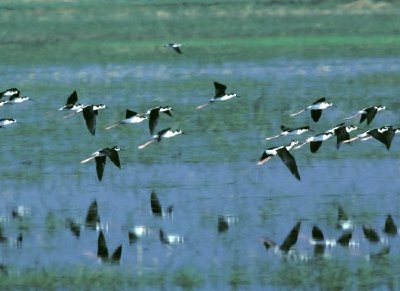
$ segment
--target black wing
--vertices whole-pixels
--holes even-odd
[[[376,243],[380,241],[379,237],[376,231],[371,228],[368,228],[363,225],[363,232],[366,238],[371,242],[372,242]]]
[[[171,111],[169,110],[165,111],[163,111],[165,114],[171,117],[172,117]]]
[[[89,131],[92,135],[95,135],[96,127],[96,119],[97,111],[93,111],[93,106],[88,106],[83,109],[83,114],[86,124],[87,127]]]
[[[314,225],[312,229],[312,238],[316,241],[322,241],[324,240],[324,236],[320,228]]]
[[[398,231],[397,228],[396,224],[395,224],[391,215],[389,213],[386,218],[384,228],[384,232],[391,235],[396,235]]]
[[[350,232],[346,232],[337,239],[337,243],[343,246],[348,246],[350,241],[352,237],[352,233]]]
[[[85,221],[85,225],[90,228],[94,229],[95,228],[97,223],[100,223],[100,218],[99,218],[97,202],[95,199],[90,205],[88,209]]]
[[[291,230],[290,232],[282,244],[281,243],[280,250],[281,250],[285,252],[288,252],[293,245],[296,244],[301,225],[301,223],[300,221],[296,223],[296,224]]]
[[[314,102],[313,105],[326,101],[326,99],[327,98],[323,97],[319,99]]]
[[[102,259],[108,259],[108,249],[107,247],[105,238],[103,233],[102,230],[99,233],[98,240],[98,244],[97,257],[101,258]]]
[[[181,52],[180,47],[173,47],[173,48],[178,54],[182,54],[182,50]]]
[[[310,143],[310,149],[311,153],[316,153],[322,144],[322,141],[313,141],[311,142]]]
[[[69,219],[66,219],[66,223],[67,227],[68,227],[75,237],[79,238],[80,234],[80,224],[71,219],[67,218]]]
[[[77,92],[74,90],[68,98],[66,104],[67,105],[71,105],[75,104],[78,100]]]
[[[289,131],[288,132],[292,130],[292,128],[287,127],[283,125],[280,126],[280,127],[283,132]]]
[[[395,135],[395,130],[394,130],[391,128],[388,129],[388,130],[382,133],[379,132],[378,129],[374,129],[369,131],[368,134],[370,135],[385,145],[388,151],[390,149],[391,143]]]
[[[167,128],[165,129],[164,129],[158,132],[157,134],[158,138],[157,136],[157,141],[160,142],[162,138],[162,137],[165,133],[171,129],[172,128]]]
[[[99,181],[101,181],[103,176],[105,166],[106,162],[106,156],[99,156],[95,158],[96,164],[96,170]]]
[[[135,112],[131,110],[127,109],[126,112],[126,119],[130,118],[138,114],[136,113],[138,112]]]
[[[105,149],[105,153],[110,159],[114,164],[116,166],[121,169],[121,167],[119,157],[118,151],[117,151],[113,149],[107,149],[109,148]]]
[[[150,200],[151,204],[151,208],[153,215],[161,216],[162,214],[162,208],[157,195],[153,190],[151,193],[151,198]]]
[[[311,116],[314,121],[314,122],[318,122],[319,118],[320,119],[322,112],[322,110],[318,109],[312,109],[311,112]]]
[[[112,263],[118,264],[120,261],[121,256],[122,252],[122,245],[121,245],[117,247],[113,253],[110,259]]]
[[[346,127],[344,126],[342,126],[338,128],[334,132],[337,138],[337,148],[338,150],[342,142],[350,139],[350,135],[349,134],[346,130]]]
[[[290,171],[298,180],[301,180],[300,175],[299,175],[296,162],[294,158],[289,152],[286,148],[283,148],[278,150],[278,155]]]
[[[366,118],[367,120],[367,124],[371,124],[370,123],[373,119],[375,116],[377,112],[377,109],[375,107],[371,107],[366,109],[365,108],[366,113],[361,115],[360,119],[360,123],[362,123]]]
[[[229,227],[229,225],[225,217],[223,216],[219,216],[218,219],[218,226],[217,224],[218,232],[221,233],[227,231]]]
[[[214,81],[215,93],[215,97],[220,97],[225,95],[225,92],[227,87],[225,85],[218,82]]]
[[[154,130],[157,124],[159,116],[159,112],[160,108],[158,107],[150,110],[149,119],[149,126],[150,134],[152,135],[154,134]]]

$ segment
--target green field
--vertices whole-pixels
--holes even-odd
[[[400,5],[393,2],[371,1],[359,1],[355,3],[348,1],[291,1],[259,2],[249,3],[245,1],[187,1],[183,4],[177,4],[178,1],[47,1],[33,0],[16,3],[12,1],[4,1],[0,4],[1,20],[1,32],[0,54],[2,64],[80,63],[85,62],[104,63],[134,61],[158,61],[176,59],[174,55],[166,54],[162,44],[173,41],[183,43],[188,57],[192,60],[210,60],[221,61],[235,59],[254,59],[276,57],[306,57],[378,55],[398,55],[400,51],[400,38],[398,34]]]

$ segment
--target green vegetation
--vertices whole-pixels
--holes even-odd
[[[175,1],[95,1],[53,1],[34,0],[22,2],[2,1],[0,8],[2,17],[0,21],[1,29],[0,53],[2,64],[78,63],[83,62],[105,63],[116,62],[176,60],[175,56],[162,47],[164,43],[172,41],[182,42],[187,55],[193,60],[225,60],[233,58],[254,59],[280,56],[287,57],[303,57],[331,55],[399,55],[400,41],[397,29],[400,25],[400,5],[389,2],[360,0],[354,3],[347,1],[286,1],[286,5],[282,5],[283,1],[258,2],[250,3],[246,1],[187,1],[181,4]]]

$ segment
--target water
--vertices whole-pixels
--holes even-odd
[[[337,152],[334,140],[325,142],[317,154],[311,154],[306,147],[294,153],[302,180],[298,182],[277,157],[262,166],[255,165],[264,148],[289,141],[283,138],[266,142],[264,137],[278,133],[280,123],[290,126],[312,125],[316,132],[332,127],[365,106],[382,103],[392,107],[391,111],[379,113],[371,125],[397,124],[399,81],[400,65],[399,58],[363,58],[357,59],[272,60],[215,64],[200,64],[183,61],[176,64],[157,63],[28,67],[0,66],[3,87],[17,87],[33,98],[33,102],[0,108],[1,117],[16,117],[22,124],[1,130],[0,176],[0,215],[3,233],[9,241],[1,243],[1,263],[6,266],[9,276],[22,276],[28,270],[43,270],[63,273],[63,269],[106,270],[114,280],[114,268],[127,276],[120,286],[193,287],[216,289],[241,286],[246,288],[283,287],[400,287],[396,271],[399,264],[398,238],[387,238],[382,232],[385,216],[390,212],[399,225],[399,168],[398,155],[399,141],[395,138],[390,152],[375,140],[343,146]],[[161,114],[158,130],[169,126],[182,128],[188,134],[154,144],[140,151],[136,147],[149,139],[147,123],[125,126],[105,131],[105,127],[123,118],[126,107],[141,112],[157,105],[172,105],[175,109],[173,118]],[[65,225],[65,219],[72,219],[84,224],[87,209],[95,199],[98,203],[100,219],[110,253],[122,243],[122,258],[119,266],[103,265],[96,257],[98,232],[84,227],[77,239]],[[337,238],[342,232],[336,228],[338,205],[347,211],[356,226],[352,236],[357,248],[328,248],[323,256],[314,256],[313,248],[308,242],[313,224],[317,224],[328,238]],[[66,99],[75,88],[82,103],[106,103],[109,108],[99,112],[96,137],[89,135],[81,115],[65,119],[56,110],[64,105]],[[296,249],[301,257],[285,259],[264,248],[261,239],[267,237],[280,243],[298,220],[303,221]],[[108,161],[102,183],[97,180],[94,163],[80,164],[82,160],[101,147],[120,145],[121,171]],[[339,106],[324,112],[318,125],[312,122],[308,112],[291,119],[289,114],[318,99],[322,94]],[[236,91],[242,98],[208,106],[201,110],[194,109],[213,95],[212,80],[228,84],[228,91]],[[156,192],[163,207],[173,205],[173,218],[153,217],[150,207],[150,194]],[[375,227],[384,242],[374,245],[365,240],[361,229],[363,224]],[[173,245],[161,244],[158,229],[184,237],[184,243]],[[136,226],[145,226],[147,235],[130,244],[127,232]],[[390,253],[381,260],[369,260],[368,255],[378,252],[385,245],[390,245]],[[227,231],[218,233],[218,216],[230,217],[232,222]],[[12,210],[18,207],[25,213],[19,217],[12,217]],[[20,247],[15,239],[21,233],[24,238]],[[150,277],[160,278],[159,283],[148,283]],[[144,278],[142,283],[131,283],[138,278]]]

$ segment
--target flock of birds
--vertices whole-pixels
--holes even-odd
[[[331,249],[337,246],[340,246],[353,249],[358,251],[360,247],[359,239],[354,239],[353,233],[355,229],[354,223],[340,205],[338,211],[337,221],[336,225],[338,229],[342,230],[342,234],[337,238],[326,238],[320,228],[314,224],[311,230],[311,237],[306,236],[302,238],[307,239],[309,244],[314,246],[314,256],[324,256],[326,249]],[[365,258],[369,259],[382,258],[390,252],[389,237],[393,238],[398,235],[399,230],[390,213],[386,217],[383,228],[384,236],[380,236],[375,229],[367,225],[362,225],[362,233],[366,240],[371,243],[377,245],[382,245],[381,249],[377,252],[367,254]],[[301,221],[298,221],[292,228],[281,244],[278,244],[267,238],[262,238],[261,240],[267,250],[272,249],[275,254],[296,260],[307,260],[309,257],[293,249],[293,246],[297,243],[301,227]]]
[[[356,125],[347,125],[343,122],[321,133],[307,137],[302,143],[294,139],[288,144],[268,148],[263,152],[257,163],[261,165],[278,155],[294,177],[300,181],[300,176],[295,159],[291,152],[309,144],[311,153],[316,153],[324,141],[336,136],[336,145],[338,150],[342,143],[350,143],[356,140],[364,141],[373,138],[382,143],[389,150],[395,134],[400,132],[400,129],[392,126],[385,126],[369,129],[352,137],[350,133],[360,129]],[[140,123],[147,120],[151,139],[137,148],[142,149],[153,143],[185,133],[180,129],[166,128],[154,133],[161,113],[172,117],[173,108],[169,106],[157,106],[142,113],[138,113],[130,109],[126,110],[125,118],[105,128],[107,130],[123,125]],[[60,107],[57,111],[71,112],[65,118],[82,113],[87,129],[94,136],[96,132],[96,121],[99,111],[107,107],[103,104],[82,104],[78,102],[78,93],[74,90],[68,98],[64,106]],[[120,146],[100,148],[87,158],[81,161],[82,164],[95,160],[98,180],[102,180],[107,157],[116,167],[121,168],[119,156]],[[338,244],[344,246],[349,244],[353,234],[348,230],[339,238],[335,240],[325,240],[322,231],[315,225],[312,230],[312,241],[319,249]],[[301,222],[297,222],[282,244],[278,245],[267,239],[263,239],[264,246],[268,249],[272,248],[281,253],[289,253],[297,241],[300,229]],[[319,122],[323,111],[335,105],[324,98],[320,98],[310,105],[290,115],[294,117],[304,112],[309,111],[314,122]],[[98,236],[98,246],[97,257],[108,262],[119,262],[122,250],[122,245],[118,246],[110,256],[103,233],[101,229]],[[16,88],[11,88],[0,92],[0,107],[32,100],[30,97],[22,95],[20,90]],[[235,93],[226,93],[227,86],[214,80],[215,95],[210,98],[208,102],[196,107],[200,110],[210,104],[240,97]],[[360,116],[359,124],[365,122],[369,125],[373,120],[377,113],[388,109],[383,105],[374,105],[362,109],[345,120],[349,120]],[[309,126],[292,128],[281,125],[281,132],[264,140],[269,140],[289,136],[298,136],[311,131]],[[100,222],[96,200],[89,207],[85,225],[89,227],[96,227]],[[166,213],[172,216],[172,206],[168,207],[166,211],[162,211],[157,195],[152,192],[151,197],[151,207],[153,215],[162,215]],[[394,235],[398,233],[397,228],[393,221],[392,217],[388,214],[384,230],[388,235]],[[161,228],[158,236],[162,243],[171,244],[183,238],[166,235]],[[379,237],[374,230],[363,226],[363,233],[370,242],[379,242]],[[218,217],[218,230],[222,232],[228,228],[231,222],[228,217]],[[128,233],[130,242],[134,242],[146,231],[142,227]],[[67,225],[75,235],[79,237],[81,226],[69,218]],[[4,128],[18,122],[15,118],[0,118],[0,128]],[[172,43],[164,46],[174,49],[178,54],[182,54],[181,45]],[[342,226],[349,222],[344,217],[343,210],[339,207],[339,218]],[[378,255],[389,252],[386,246]],[[0,240],[4,237],[0,228]]]

